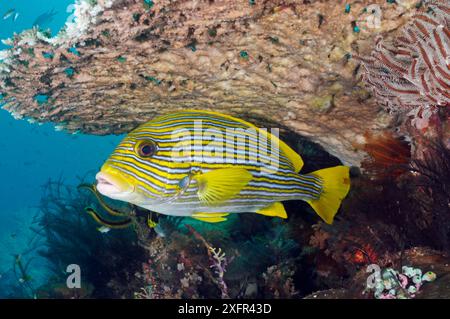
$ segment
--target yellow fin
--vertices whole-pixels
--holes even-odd
[[[194,213],[194,214],[190,216],[195,219],[200,220],[205,222],[214,223],[222,222],[228,220],[224,217],[230,215],[227,213]]]
[[[150,228],[154,228],[158,225],[157,223],[153,221],[151,212],[149,215],[148,213],[147,222],[147,226]]]
[[[287,214],[283,205],[281,202],[276,202],[256,212],[258,214],[264,215],[267,216],[278,217],[286,219],[287,218]]]
[[[300,155],[296,152],[284,142],[274,135],[264,130],[259,129],[258,127],[251,123],[241,119],[225,114],[213,111],[199,110],[185,110],[185,112],[200,112],[213,115],[224,118],[241,123],[251,128],[255,128],[259,133],[269,139],[269,137],[275,141],[278,141],[280,151],[287,157],[294,167],[294,171],[298,173],[302,168],[304,163]]]
[[[222,169],[218,169],[210,171],[204,174],[195,175],[193,178],[198,182],[198,194],[200,201],[209,205],[217,204],[225,201],[237,194],[245,187],[252,178],[252,174],[245,169],[241,168],[226,168]]]
[[[323,182],[323,190],[318,200],[309,200],[308,202],[319,216],[328,224],[332,224],[334,218],[340,206],[342,201],[348,193],[350,188],[350,184],[349,167],[343,166],[334,167],[323,169],[311,173],[311,175],[316,176],[321,178]]]

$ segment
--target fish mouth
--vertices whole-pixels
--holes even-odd
[[[111,179],[111,177],[104,173],[100,172],[96,175],[97,184],[97,188],[99,192],[105,195],[108,194],[121,193],[122,191],[121,187]]]
[[[103,166],[100,172],[97,173],[96,176],[97,185],[96,186],[98,191],[103,195],[110,197],[117,198],[126,195],[131,194],[134,190],[134,186],[127,181],[124,176],[123,176],[117,171],[108,166]]]

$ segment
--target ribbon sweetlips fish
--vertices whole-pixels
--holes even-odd
[[[231,116],[214,112],[193,110],[173,113],[158,117],[140,126],[126,136],[107,160],[96,177],[98,191],[105,196],[130,203],[158,213],[177,216],[188,216],[207,222],[218,222],[226,220],[226,216],[231,213],[251,212],[264,215],[286,218],[287,214],[281,202],[291,200],[303,200],[309,203],[318,215],[327,223],[331,224],[343,198],[347,195],[350,187],[349,167],[339,166],[323,169],[304,175],[299,173],[303,165],[303,160],[298,154],[276,136],[245,121]]]

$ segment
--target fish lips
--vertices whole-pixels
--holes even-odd
[[[135,191],[133,186],[127,182],[122,178],[102,171],[100,171],[96,176],[97,183],[96,187],[99,192],[103,195],[115,199],[121,199],[128,196]]]

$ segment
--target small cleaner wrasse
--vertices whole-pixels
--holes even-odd
[[[104,164],[96,177],[98,192],[110,198],[127,202],[162,214],[178,216],[188,216],[207,222],[217,222],[224,221],[229,213],[251,213],[287,218],[286,212],[281,202],[291,200],[303,200],[309,203],[315,211],[326,223],[331,224],[343,198],[347,195],[350,187],[349,167],[339,166],[323,169],[304,175],[299,173],[303,165],[303,159],[272,132],[258,128],[252,124],[231,116],[214,112],[191,110],[168,114],[154,119],[140,126],[126,136]]]

